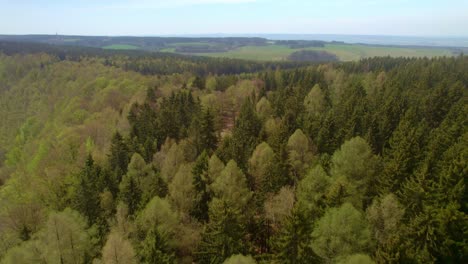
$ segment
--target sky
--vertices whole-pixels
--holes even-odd
[[[143,36],[164,35],[209,34],[221,33],[228,34],[336,34],[369,35],[422,36],[468,36],[468,0],[252,0],[80,0],[0,0],[0,34],[44,34],[117,36],[122,35]]]

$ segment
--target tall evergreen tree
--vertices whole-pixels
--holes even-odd
[[[205,222],[208,221],[208,205],[211,199],[211,194],[208,188],[209,184],[210,184],[208,174],[208,156],[205,150],[198,158],[192,170],[193,178],[193,183],[196,194],[194,203],[191,215],[201,222]]]
[[[120,185],[120,194],[121,200],[127,204],[129,209],[129,215],[133,215],[135,213],[139,206],[141,197],[141,190],[140,190],[136,181],[133,176],[125,176],[123,180]]]
[[[231,158],[235,160],[243,171],[247,171],[248,160],[255,147],[258,143],[258,138],[261,128],[261,123],[255,111],[255,107],[250,99],[245,101],[241,108],[239,116],[235,123],[235,125],[232,134],[232,143]]]
[[[275,259],[281,263],[299,264],[314,263],[319,262],[320,258],[314,253],[310,245],[311,239],[312,226],[309,217],[301,212],[297,206],[293,210],[292,215],[287,220],[285,226],[281,229],[279,234],[273,238],[272,242],[275,255]]]
[[[195,146],[197,154],[201,154],[203,151],[207,151],[209,153],[213,153],[217,146],[218,140],[216,133],[214,117],[210,109],[207,109],[202,111],[193,119],[190,130],[191,134],[190,136],[193,137],[193,143]]]
[[[245,242],[246,231],[241,210],[229,202],[223,199],[214,198],[210,205],[209,216],[210,220],[202,236],[202,240],[196,253],[196,258],[199,263],[223,263],[225,259],[234,254],[245,254],[247,250],[247,246]]]
[[[80,172],[77,184],[73,201],[74,205],[73,207],[87,218],[89,224],[94,223],[99,216],[100,212],[99,196],[100,190],[98,190],[98,184],[101,172],[100,167],[94,164],[94,160],[90,154],[86,160],[84,168]]]
[[[121,181],[122,176],[126,174],[128,165],[130,161],[130,150],[121,134],[117,131],[113,136],[111,142],[110,152],[108,158],[109,165],[111,170],[115,173],[117,183]]]
[[[380,177],[380,190],[382,193],[389,192],[394,192],[398,190],[403,182],[415,171],[421,161],[421,157],[423,153],[422,149],[425,142],[425,128],[424,123],[419,123],[414,109],[409,109],[404,118],[403,118],[389,141],[389,147],[384,150],[384,164],[383,177]]]
[[[167,238],[162,235],[155,227],[152,227],[146,235],[146,237],[142,243],[142,247],[139,255],[141,256],[142,263],[155,264],[171,264],[175,262],[175,258],[174,253],[171,253],[171,249],[168,245]]]

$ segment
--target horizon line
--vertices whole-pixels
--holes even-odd
[[[68,36],[101,37],[159,37],[182,36],[199,36],[214,35],[237,36],[257,36],[266,35],[301,36],[321,36],[361,36],[394,37],[408,37],[431,38],[468,38],[468,35],[417,35],[377,34],[360,34],[338,33],[219,33],[221,32],[213,33],[168,33],[160,34],[156,33],[152,34],[134,34],[136,35],[128,34],[74,34],[62,33],[56,32],[58,33],[22,33],[8,34],[0,33],[0,35],[7,36],[35,36],[39,35],[48,36],[52,36],[56,35],[61,36]]]

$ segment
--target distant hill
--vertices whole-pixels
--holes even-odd
[[[386,56],[395,57],[449,57],[468,52],[468,47],[454,47],[418,46],[413,44],[421,42],[409,41],[396,42],[384,37],[378,37],[379,41],[369,41],[374,38],[362,38],[354,37],[344,38],[337,35],[326,35],[327,39],[317,35],[321,40],[310,39],[315,35],[263,35],[266,37],[246,36],[202,37],[195,36],[189,37],[185,36],[171,37],[145,37],[123,36],[116,37],[106,36],[75,36],[53,35],[0,35],[0,41],[6,41],[22,43],[36,43],[56,45],[67,47],[85,47],[110,50],[130,50],[152,52],[160,52],[202,56],[264,61],[310,61],[314,62],[333,61],[353,61],[365,58]],[[351,44],[361,40],[369,44]],[[411,45],[397,45],[393,43],[406,43]],[[341,40],[349,40],[350,44]],[[286,39],[288,36],[293,39]],[[380,45],[387,42],[387,45]],[[328,54],[332,56],[322,56]]]

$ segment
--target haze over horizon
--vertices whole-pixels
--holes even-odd
[[[326,34],[441,37],[468,37],[468,1],[456,0],[438,1],[434,0],[422,1],[396,0],[391,2],[382,0],[367,0],[358,2],[347,0],[313,1],[301,0],[284,1],[260,0],[162,0],[157,1],[143,0],[110,0],[98,1],[84,0],[77,3],[71,3],[54,0],[41,0],[37,1],[27,0],[10,1],[0,0],[1,9],[0,14],[0,34],[45,34],[121,36],[125,35],[138,36],[170,35],[243,34]]]

